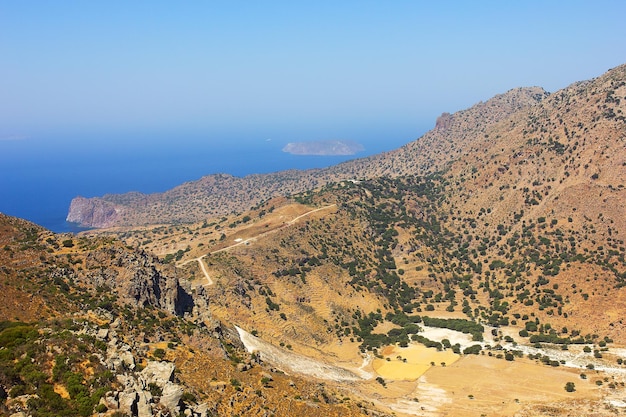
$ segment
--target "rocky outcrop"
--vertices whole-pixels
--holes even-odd
[[[137,349],[119,339],[113,322],[107,332],[87,326],[80,331],[94,335],[99,339],[107,342],[106,357],[103,362],[112,371],[116,374],[116,379],[120,387],[115,391],[108,392],[101,398],[100,403],[106,406],[109,411],[117,411],[130,416],[142,417],[183,415],[197,417],[206,417],[208,407],[204,404],[191,406],[182,401],[184,391],[183,387],[176,382],[174,377],[175,367],[174,363],[163,361],[149,361],[139,373],[135,368],[135,356]]]
[[[201,417],[206,415],[207,406],[199,406],[189,407],[181,401],[184,393],[183,387],[175,382],[173,378],[175,367],[174,363],[151,361],[140,373],[129,373],[119,374],[115,377],[122,388],[118,391],[109,392],[102,398],[101,403],[107,406],[108,410],[115,410],[131,416],[144,417],[156,416],[177,415],[184,413],[185,415]]]
[[[452,122],[452,117],[450,113],[446,112],[444,112],[437,118],[436,122],[435,129],[442,130],[448,129]]]
[[[121,216],[124,210],[122,207],[102,199],[94,198],[86,198],[78,196],[74,198],[71,202],[66,221],[88,227],[103,228],[113,226]]]
[[[154,257],[142,251],[138,251],[119,246],[112,247],[95,250],[88,255],[86,260],[87,272],[83,279],[95,286],[109,288],[117,294],[121,301],[142,307],[153,307],[163,309],[180,316],[193,311],[194,301],[191,294],[191,289],[188,284],[181,284],[174,270],[167,266],[162,264]]]

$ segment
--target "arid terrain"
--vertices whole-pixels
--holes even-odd
[[[608,416],[626,412],[626,244],[626,65],[550,94],[538,88],[515,89],[457,113],[442,115],[431,132],[395,151],[349,162],[325,170],[297,171],[239,178],[223,175],[211,176],[156,195],[111,195],[93,199],[74,199],[69,218],[101,228],[77,235],[56,235],[26,221],[0,216],[0,413],[31,415],[191,415],[290,416],[294,415],[455,416]]]

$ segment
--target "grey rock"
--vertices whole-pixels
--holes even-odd
[[[137,410],[138,412],[137,417],[153,417],[153,412],[151,404],[152,396],[149,392],[145,391],[139,391],[138,394]]]
[[[108,369],[115,371],[119,371],[123,370],[123,363],[120,357],[116,354],[112,354],[107,358],[106,362],[106,365]]]
[[[160,399],[160,403],[167,408],[170,412],[174,413],[178,413],[180,411],[179,406],[183,393],[182,387],[178,385],[171,382],[167,382],[163,388],[162,395]]]
[[[76,197],[71,202],[69,212],[66,220],[69,222],[78,223],[84,226],[99,227],[106,227],[114,224],[114,222],[124,211],[123,207],[117,205],[103,200],[89,199],[81,197]]]
[[[119,409],[120,411],[129,415],[134,415],[134,411],[136,408],[138,399],[138,395],[136,391],[124,391],[119,394]]]
[[[107,408],[113,410],[117,410],[119,407],[119,402],[117,397],[118,397],[117,393],[109,392],[105,395],[105,396],[100,399],[100,404],[104,404]]]
[[[194,407],[193,411],[194,413],[194,417],[208,417],[209,413],[209,406],[205,402]]]
[[[145,380],[147,384],[154,383],[163,388],[167,382],[173,381],[173,377],[175,366],[173,363],[167,362],[150,361],[146,366],[141,372],[141,378]]]
[[[96,335],[96,338],[100,340],[106,340],[108,336],[109,332],[109,330],[107,329],[99,329]]]

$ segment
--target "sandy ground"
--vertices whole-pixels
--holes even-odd
[[[569,351],[550,349],[538,350],[532,347],[501,344],[506,347],[534,353],[540,352],[558,360],[565,360],[568,366],[551,367],[523,358],[508,361],[494,357],[501,351],[487,352],[483,354],[462,356],[454,354],[451,350],[440,351],[417,344],[412,344],[407,347],[388,346],[380,350],[382,358],[363,357],[361,367],[354,363],[330,364],[276,347],[237,328],[241,339],[249,352],[260,352],[262,359],[287,373],[296,373],[339,383],[350,383],[351,391],[382,408],[403,416],[501,416],[514,415],[526,406],[541,404],[562,404],[570,409],[575,402],[581,400],[599,401],[603,398],[607,405],[620,408],[626,407],[626,390],[619,385],[626,371],[622,368],[605,365],[606,372],[585,370],[588,379],[580,379],[582,365],[593,359],[592,355],[582,353],[582,346],[571,347]],[[432,340],[449,339],[452,344],[459,343],[464,347],[475,344],[468,335],[446,329],[426,328],[422,334]],[[606,388],[607,379],[618,382],[618,388],[609,390],[595,385],[602,379]],[[572,393],[566,392],[564,388],[567,382],[575,382],[576,391]],[[379,376],[385,380],[385,386],[374,381]],[[626,351],[615,347],[615,355]],[[489,338],[484,344],[494,343]]]
[[[439,351],[416,344],[412,344],[405,348],[394,346],[389,346],[383,350],[383,359],[378,358],[373,361],[373,368],[377,374],[385,379],[398,380],[416,380],[432,367],[452,364],[458,360],[461,356],[454,354],[451,350]]]
[[[438,408],[448,416],[512,415],[526,404],[533,403],[556,402],[580,398],[599,398],[599,392],[592,380],[581,380],[578,373],[571,369],[546,367],[527,360],[518,360],[511,362],[480,355],[471,355],[446,368],[434,368],[426,374],[429,382],[445,388],[447,396],[451,401]],[[564,387],[567,382],[575,382],[576,392],[567,394]]]
[[[422,325],[422,330],[420,334],[428,339],[436,341],[440,341],[444,339],[448,339],[452,345],[460,344],[463,350],[463,348],[479,343],[472,340],[472,336],[470,334],[466,334],[456,331],[443,328],[439,328],[426,326]]]

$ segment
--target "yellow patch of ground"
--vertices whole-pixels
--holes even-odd
[[[556,368],[543,365],[524,359],[517,359],[512,362],[480,355],[470,355],[463,358],[452,366],[444,368],[435,366],[426,374],[427,384],[444,389],[449,401],[438,406],[440,414],[449,416],[513,415],[528,404],[563,403],[561,407],[567,407],[566,402],[576,399],[597,399],[600,392],[593,382],[593,377],[583,381],[579,376],[580,370],[562,367]],[[574,382],[576,391],[571,393],[566,392],[564,387],[567,382]]]
[[[69,393],[66,388],[62,385],[58,384],[54,384],[53,388],[54,392],[61,396],[61,397],[65,399],[69,399],[70,397]]]
[[[373,361],[372,366],[378,375],[387,380],[403,380],[412,381],[417,379],[432,367],[432,362],[439,366],[445,364],[446,366],[455,362],[459,359],[459,355],[455,354],[451,350],[444,351],[440,351],[420,345],[411,345],[405,348],[394,346],[385,347],[382,351],[384,358],[378,358]]]

